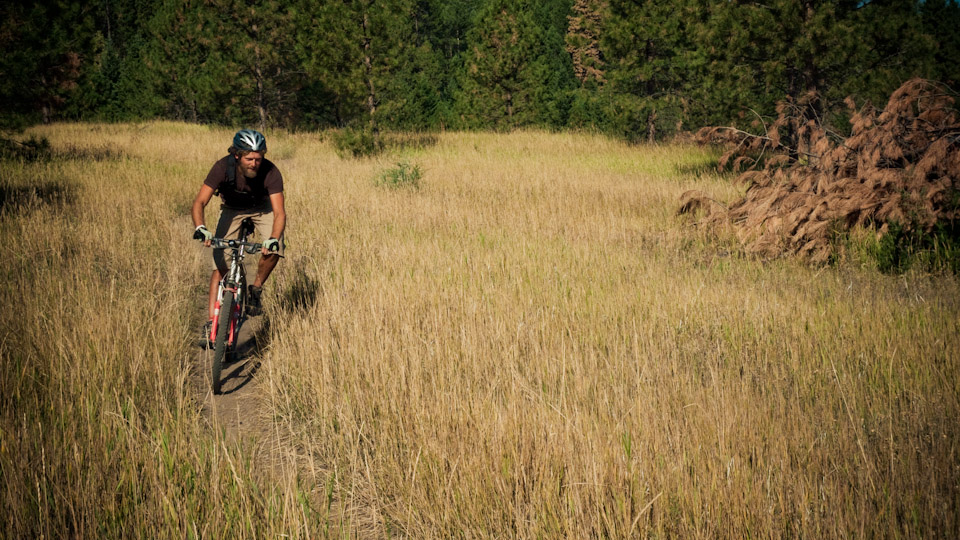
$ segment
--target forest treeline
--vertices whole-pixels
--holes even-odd
[[[75,2],[45,0],[31,3],[3,2],[0,9],[5,24],[0,33],[0,95],[4,102],[0,125],[7,128],[55,120],[130,121],[163,118],[205,123],[305,129],[340,127],[402,130],[548,128],[587,128],[634,140],[655,139],[709,125],[747,125],[761,115],[773,114],[777,101],[816,92],[821,119],[843,109],[846,96],[881,103],[910,76],[935,79],[955,88],[960,75],[960,5],[954,0],[766,0],[758,2],[691,0],[331,0],[103,0]]]

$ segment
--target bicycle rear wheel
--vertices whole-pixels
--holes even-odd
[[[227,342],[230,331],[231,318],[234,308],[234,296],[232,291],[223,291],[219,314],[212,366],[212,385],[214,394],[221,394],[221,380],[220,380],[222,368],[225,363],[227,350]]]

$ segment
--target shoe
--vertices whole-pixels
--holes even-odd
[[[262,303],[261,299],[262,291],[262,287],[258,287],[251,284],[248,288],[248,292],[246,302],[246,306],[247,314],[251,316],[257,316],[262,314]]]
[[[208,321],[203,324],[201,331],[201,336],[198,345],[200,348],[207,349],[212,349],[214,345],[212,339],[211,341],[210,336],[212,329],[212,321]]]

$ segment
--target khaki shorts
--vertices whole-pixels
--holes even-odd
[[[258,240],[262,242],[270,238],[274,221],[272,207],[268,205],[256,208],[244,210],[233,209],[222,205],[221,212],[214,236],[216,237],[232,239],[239,237],[240,226],[243,219],[250,217],[255,225],[255,238],[250,238],[251,241]],[[223,274],[229,267],[227,250],[222,249],[213,250],[214,269],[219,269]],[[285,245],[283,235],[279,239],[279,250],[275,253],[283,258]]]

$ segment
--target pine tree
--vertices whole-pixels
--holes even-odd
[[[489,0],[481,6],[467,35],[467,45],[458,77],[458,89],[455,98],[461,125],[470,128],[509,128],[526,125],[559,126],[566,120],[567,108],[564,101],[574,83],[572,65],[564,50],[565,10],[556,10],[558,6],[568,6],[566,2],[546,3],[538,10],[529,2],[512,2],[504,0]]]
[[[941,79],[942,68],[957,67],[960,58],[937,58],[938,37],[927,30],[923,15],[927,2],[915,2],[911,0],[899,0],[858,5],[853,19],[857,40],[861,45],[856,56],[850,55],[846,62],[829,78],[834,79],[827,94],[831,102],[838,103],[847,96],[857,96],[860,101],[868,100],[874,103],[885,103],[890,95],[907,80],[914,77]],[[956,30],[954,26],[947,35],[955,35]],[[947,13],[941,13],[947,18]]]
[[[695,47],[690,41],[689,22],[695,11],[693,2],[676,2],[661,0],[648,0],[639,3],[622,0],[610,0],[601,41],[601,53],[608,63],[606,74],[608,83],[601,89],[608,108],[606,114],[609,129],[630,139],[639,138],[654,141],[663,133],[672,131],[684,122],[685,82],[689,68],[688,54]]]
[[[121,120],[153,117],[162,111],[163,99],[154,89],[156,85],[151,72],[145,65],[144,54],[148,39],[147,23],[159,4],[159,0],[105,0],[91,5],[96,23],[91,58],[85,63],[79,86],[68,106],[68,114],[75,117]]]
[[[315,81],[311,89],[314,95],[330,97],[319,105],[323,108],[308,111],[315,118],[324,118],[339,125],[352,125],[376,132],[382,126],[418,129],[435,124],[442,80],[440,56],[434,51],[425,32],[427,26],[421,6],[413,0],[390,0],[379,2],[368,0],[347,1],[306,6],[302,9],[303,24],[299,25],[298,47],[310,78]]]
[[[864,2],[857,0],[773,0],[764,4],[744,3],[724,3],[711,6],[710,16],[700,29],[700,44],[705,52],[708,65],[695,101],[707,123],[723,123],[738,120],[743,127],[762,116],[772,114],[776,102],[789,98],[797,104],[809,95],[818,95],[818,99],[808,101],[796,113],[804,117],[824,119],[850,95],[879,99],[893,91],[905,78],[922,73],[924,60],[930,56],[926,38],[919,30],[918,10],[912,0],[885,2]]]
[[[934,48],[930,57],[933,70],[926,76],[930,78],[942,81],[955,90],[960,90],[960,31],[960,3],[955,0],[927,0],[920,5],[922,26],[924,34],[930,37]]]
[[[164,110],[167,117],[197,122],[210,122],[225,123],[230,121],[228,106],[233,102],[232,71],[229,66],[228,59],[206,27],[206,21],[210,16],[207,5],[201,0],[163,0],[147,24],[147,31],[152,38],[144,49],[144,65],[152,73],[156,92],[164,98]]]
[[[207,0],[205,30],[215,49],[221,52],[227,64],[232,95],[227,116],[246,122],[255,121],[263,131],[270,125],[287,125],[292,122],[295,97],[302,79],[294,56],[295,12],[276,0],[247,1],[243,0]]]
[[[18,127],[36,120],[48,122],[57,117],[76,90],[84,65],[91,57],[93,22],[90,9],[85,5],[46,0],[29,4],[0,3],[0,16],[5,21],[0,36],[3,53],[0,57],[0,96],[4,104],[0,117],[0,127]]]
[[[420,130],[434,128],[440,124],[442,89],[445,79],[442,54],[432,45],[429,34],[429,5],[424,2],[403,2],[402,11],[394,11],[393,15],[403,15],[398,19],[385,21],[384,30],[393,36],[387,42],[390,46],[380,55],[384,60],[386,76],[381,85],[381,106],[380,115],[382,123],[392,128]]]

